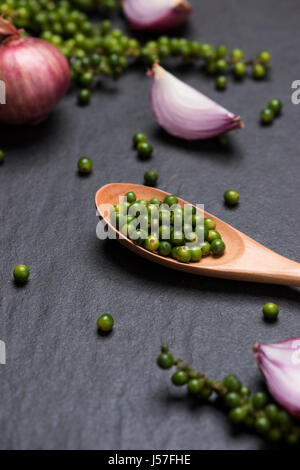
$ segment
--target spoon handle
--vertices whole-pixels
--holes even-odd
[[[271,255],[268,260],[266,253],[264,257],[255,257],[256,262],[251,262],[245,263],[241,263],[241,260],[234,265],[227,265],[216,269],[212,269],[211,275],[231,279],[245,281],[264,283],[285,285],[296,286],[300,287],[300,264],[287,258],[281,256],[268,250]]]
[[[300,287],[300,264],[297,270],[284,270],[276,272],[249,272],[237,273],[231,278],[233,279],[254,282],[273,284],[287,285],[292,286],[296,286]]]

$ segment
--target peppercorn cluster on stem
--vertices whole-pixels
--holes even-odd
[[[215,394],[222,402],[230,420],[233,424],[243,426],[273,442],[285,441],[289,445],[295,445],[299,443],[300,437],[300,426],[295,421],[292,416],[281,407],[275,403],[271,396],[264,392],[257,392],[251,395],[251,390],[246,386],[234,375],[228,375],[221,381],[215,380],[207,377],[179,359],[175,359],[169,351],[169,347],[163,344],[160,354],[157,359],[158,366],[163,369],[170,369],[175,366],[176,370],[171,377],[172,383],[176,386],[186,386],[189,393],[201,399],[207,399]]]
[[[145,68],[157,61],[163,62],[171,56],[177,57],[186,62],[202,61],[204,70],[209,74],[215,77],[215,83],[218,90],[227,88],[228,75],[232,74],[238,80],[250,73],[257,79],[265,78],[270,67],[271,54],[267,51],[261,51],[255,59],[245,60],[243,49],[235,48],[230,52],[225,44],[214,47],[210,44],[191,41],[185,38],[161,36],[142,45],[136,38],[126,36],[119,28],[113,28],[110,18],[98,23],[90,21],[89,14],[98,8],[107,14],[121,5],[120,0],[4,0],[0,6],[0,14],[13,22],[16,27],[25,29],[27,33],[39,37],[56,45],[69,60],[73,81],[79,87],[78,96],[78,103],[84,105],[89,104],[97,76],[110,76],[116,79],[124,73],[130,64],[138,62]]]

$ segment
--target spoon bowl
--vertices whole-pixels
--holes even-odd
[[[155,188],[128,183],[112,183],[104,186],[97,191],[95,198],[95,202],[100,218],[104,219],[110,230],[114,231],[119,242],[137,254],[149,260],[170,268],[185,272],[221,278],[248,281],[300,286],[300,263],[288,259],[265,247],[223,221],[205,211],[204,216],[213,218],[217,225],[217,229],[220,233],[226,245],[225,253],[220,257],[214,257],[210,256],[202,258],[199,262],[191,263],[182,263],[170,257],[164,257],[135,244],[111,224],[109,206],[118,203],[120,198],[130,191],[134,191],[138,199],[144,199],[149,200],[154,197],[162,199],[171,194]],[[178,203],[182,206],[191,204],[178,197]]]

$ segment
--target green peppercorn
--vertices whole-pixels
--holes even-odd
[[[222,59],[218,59],[216,62],[216,68],[217,72],[222,73],[226,72],[228,67],[228,64],[226,60]]]
[[[197,262],[201,260],[202,256],[202,250],[200,246],[195,246],[197,245],[190,247],[191,258],[191,262]]]
[[[148,203],[150,204],[147,205],[147,209],[149,216],[153,219],[159,219],[159,210],[157,206],[157,205]],[[158,222],[159,224],[159,221]]]
[[[149,201],[150,203],[151,204],[152,204],[160,206],[161,204],[161,200],[159,198],[155,197],[154,197]]]
[[[131,204],[135,202],[136,200],[136,196],[134,192],[130,191],[125,194],[125,198],[127,202],[129,202]]]
[[[173,374],[171,379],[174,385],[179,386],[185,385],[188,381],[189,378],[186,372],[179,370]]]
[[[131,235],[135,232],[136,228],[135,224],[132,224],[130,221],[128,224],[127,220],[127,216],[126,218],[126,222],[121,228],[121,233],[127,237],[127,236],[131,238]]]
[[[138,200],[130,205],[129,211],[130,215],[134,215],[134,216],[138,217],[142,214],[146,214],[148,218],[146,203],[142,202],[140,201],[142,200]]]
[[[234,392],[229,392],[225,397],[225,403],[227,407],[232,408],[230,409],[236,408],[240,405],[241,399],[240,395],[238,393]]]
[[[205,380],[201,378],[194,378],[196,379],[191,379],[188,381],[187,388],[189,393],[194,395],[198,395],[203,389],[205,384]]]
[[[100,64],[101,60],[101,56],[97,53],[93,53],[95,54],[92,54],[91,59],[91,64],[95,67],[96,67]]]
[[[164,225],[164,224],[159,226],[159,236],[161,240],[171,241],[170,240],[170,236],[172,228],[168,225]]]
[[[119,55],[116,53],[114,53],[110,55],[108,61],[109,59],[109,65],[110,65],[112,69],[116,69],[119,65]]]
[[[140,143],[142,142],[146,142],[147,141],[147,137],[144,133],[140,132],[137,132],[133,137],[133,142],[134,146],[136,146]]]
[[[72,37],[77,31],[77,26],[75,22],[71,21],[70,21],[66,23],[64,27],[64,31],[66,34],[68,36]],[[57,31],[56,31],[54,32],[59,32]]]
[[[273,122],[274,116],[274,112],[273,110],[269,108],[264,108],[266,109],[262,110],[260,115],[261,121],[264,124],[269,124]]]
[[[244,55],[244,54],[243,50],[239,49],[240,48],[236,48],[232,50],[231,54],[231,58],[236,61],[239,61],[243,59]]]
[[[190,44],[186,43],[188,44],[181,44],[180,47],[179,52],[180,56],[184,59],[189,59],[192,54],[192,49],[190,45]]]
[[[171,48],[167,45],[162,44],[158,46],[158,53],[160,57],[160,58],[164,58],[168,57],[171,53]]]
[[[175,231],[171,233],[171,242],[173,245],[180,246],[184,241],[184,236],[183,232],[179,230],[175,230]],[[177,255],[178,257],[178,253],[177,251]]]
[[[263,64],[267,64],[269,63],[271,59],[271,55],[269,51],[266,51],[264,50],[260,52],[257,57],[259,61],[263,63]]]
[[[247,415],[247,409],[244,407],[239,407],[232,409],[229,414],[229,419],[230,419],[232,423],[237,424],[241,423],[246,420],[245,419]]]
[[[171,244],[167,241],[160,241],[158,251],[159,249],[159,254],[162,256],[169,256],[171,252],[172,248]]]
[[[77,163],[79,173],[84,175],[88,174],[92,171],[93,165],[93,164],[92,160],[86,157],[81,157],[83,158],[79,159],[78,164]]]
[[[88,89],[84,89],[84,88],[80,90],[79,89],[77,96],[78,104],[82,105],[86,105],[89,104],[91,96],[91,91]]]
[[[126,215],[126,223],[129,224],[135,220],[135,217],[131,215]]]
[[[223,75],[219,75],[221,76],[216,77],[215,84],[216,84],[216,88],[220,90],[224,90],[227,86],[227,77]]]
[[[204,44],[201,45],[201,55],[205,61],[211,59],[214,53],[213,47],[209,44],[204,43]]]
[[[140,142],[137,144],[137,148],[139,156],[143,158],[148,158],[152,155],[153,149],[151,145],[147,142]]]
[[[215,230],[209,230],[208,233],[207,237],[207,241],[212,244],[213,241],[217,239],[221,239],[221,236],[219,232]]]
[[[139,229],[137,230],[132,230],[134,231],[130,233],[130,238],[135,244],[139,246],[143,244],[145,240],[148,236],[148,232],[144,231],[146,230]]]
[[[158,366],[163,369],[169,369],[173,366],[174,362],[173,356],[169,353],[167,352],[163,353],[163,351],[158,357],[157,362]]]
[[[150,186],[154,186],[156,184],[158,177],[158,172],[155,170],[147,170],[144,174],[144,178],[146,185]]]
[[[124,215],[125,214],[127,214],[130,203],[127,201],[122,202],[124,203],[119,203],[115,205],[115,210],[116,212]],[[133,215],[132,213],[131,215]]]
[[[255,422],[255,428],[259,433],[263,434],[267,433],[270,429],[271,426],[269,421],[266,417],[262,416],[258,418],[257,418]]]
[[[239,62],[234,63],[232,69],[233,72],[235,77],[238,78],[243,78],[246,72],[246,67],[245,63],[239,61]]]
[[[204,242],[200,244],[201,249],[202,253],[202,256],[205,257],[209,255],[210,253],[210,248],[211,250],[210,243],[206,241],[204,241]]]
[[[258,392],[254,394],[252,398],[252,401],[254,408],[258,410],[264,408],[268,401],[268,396],[266,393],[262,392]]]
[[[98,329],[102,332],[107,332],[111,331],[114,325],[114,321],[113,317],[109,314],[103,314],[98,318],[97,323]]]
[[[200,397],[203,399],[207,399],[211,396],[212,392],[212,390],[210,386],[209,385],[205,385],[200,392]]]
[[[227,391],[235,392],[239,392],[241,388],[241,383],[239,379],[234,375],[231,374],[231,375],[226,376],[223,382],[224,386],[229,390]]]
[[[270,320],[276,320],[278,316],[279,312],[279,309],[277,305],[271,302],[269,302],[265,304],[263,308],[263,314],[265,319]]]
[[[273,111],[275,116],[279,115],[281,111],[282,107],[282,103],[280,99],[276,98],[274,98],[268,102],[268,108],[272,110]]]
[[[217,70],[216,65],[216,61],[214,60],[208,60],[206,63],[205,69],[208,74],[211,75],[215,75]]]
[[[213,220],[215,219],[209,218],[208,217],[204,219],[204,227],[208,229],[209,230],[214,230],[216,227],[216,222]]]
[[[128,66],[128,59],[127,61],[126,57],[122,56],[119,59],[119,64],[122,69],[126,69]]]
[[[197,41],[193,41],[190,43],[191,53],[192,55],[199,56],[197,55],[201,54],[201,44]]]
[[[220,45],[216,47],[215,52],[218,59],[223,59],[227,54],[228,53],[228,49],[226,45]]]
[[[250,388],[246,386],[242,386],[240,390],[240,395],[245,397],[246,396],[250,396],[251,392]]]
[[[178,202],[178,198],[174,195],[168,195],[170,196],[166,196],[163,202],[170,207],[171,207],[177,204]]]
[[[225,203],[230,206],[234,206],[238,204],[239,200],[239,194],[236,190],[232,189],[225,191],[224,197]]]
[[[264,78],[266,74],[266,70],[264,66],[260,64],[254,64],[253,69],[253,77],[256,79],[260,79]]]
[[[186,263],[190,262],[191,258],[191,252],[189,247],[184,245],[185,246],[180,246],[177,252],[177,260],[181,262]]]
[[[90,87],[92,85],[93,81],[94,78],[92,73],[90,72],[84,72],[80,77],[79,82],[81,86],[86,87]]]
[[[189,216],[197,215],[196,214],[196,207],[194,206],[189,205],[184,208],[184,215],[188,217]]]
[[[109,33],[111,29],[111,27],[112,25],[110,20],[105,20],[103,21],[102,21],[100,26],[101,28],[102,34],[105,35]]]
[[[222,239],[214,239],[211,244],[211,252],[216,256],[222,256],[226,248],[226,246]]]
[[[144,242],[144,247],[148,250],[152,252],[158,250],[159,246],[159,240],[156,236],[150,235],[149,235]]]
[[[192,217],[192,224],[193,228],[197,229],[199,227],[204,227],[204,221],[203,217],[199,214],[193,214]]]
[[[267,417],[272,423],[276,423],[277,421],[279,409],[278,409],[277,405],[273,404],[268,404],[264,409],[265,413]]]
[[[291,418],[289,414],[286,411],[282,410],[280,411],[279,411],[277,416],[277,420],[280,426],[285,429],[289,427],[291,423]]]
[[[176,246],[172,248],[171,254],[172,258],[176,259],[177,261],[177,255],[179,248],[179,246]]]
[[[30,272],[29,268],[25,265],[20,264],[15,267],[13,273],[14,278],[17,283],[25,283],[27,282],[29,278]]]
[[[0,150],[0,164],[3,164],[5,155],[3,150]]]

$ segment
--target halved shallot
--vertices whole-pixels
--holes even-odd
[[[267,344],[256,343],[253,348],[257,364],[265,380],[270,393],[280,405],[297,418],[300,419],[300,337]]]
[[[155,118],[163,129],[170,134],[177,137],[188,140],[196,140],[212,138],[225,133],[244,126],[240,117],[230,112],[206,96],[177,78],[163,68],[156,62],[148,75],[153,76],[153,81],[150,96],[151,107]]]
[[[192,13],[192,8],[187,0],[123,0],[123,11],[125,16],[133,29],[146,30],[164,30],[181,25],[188,17]]]

